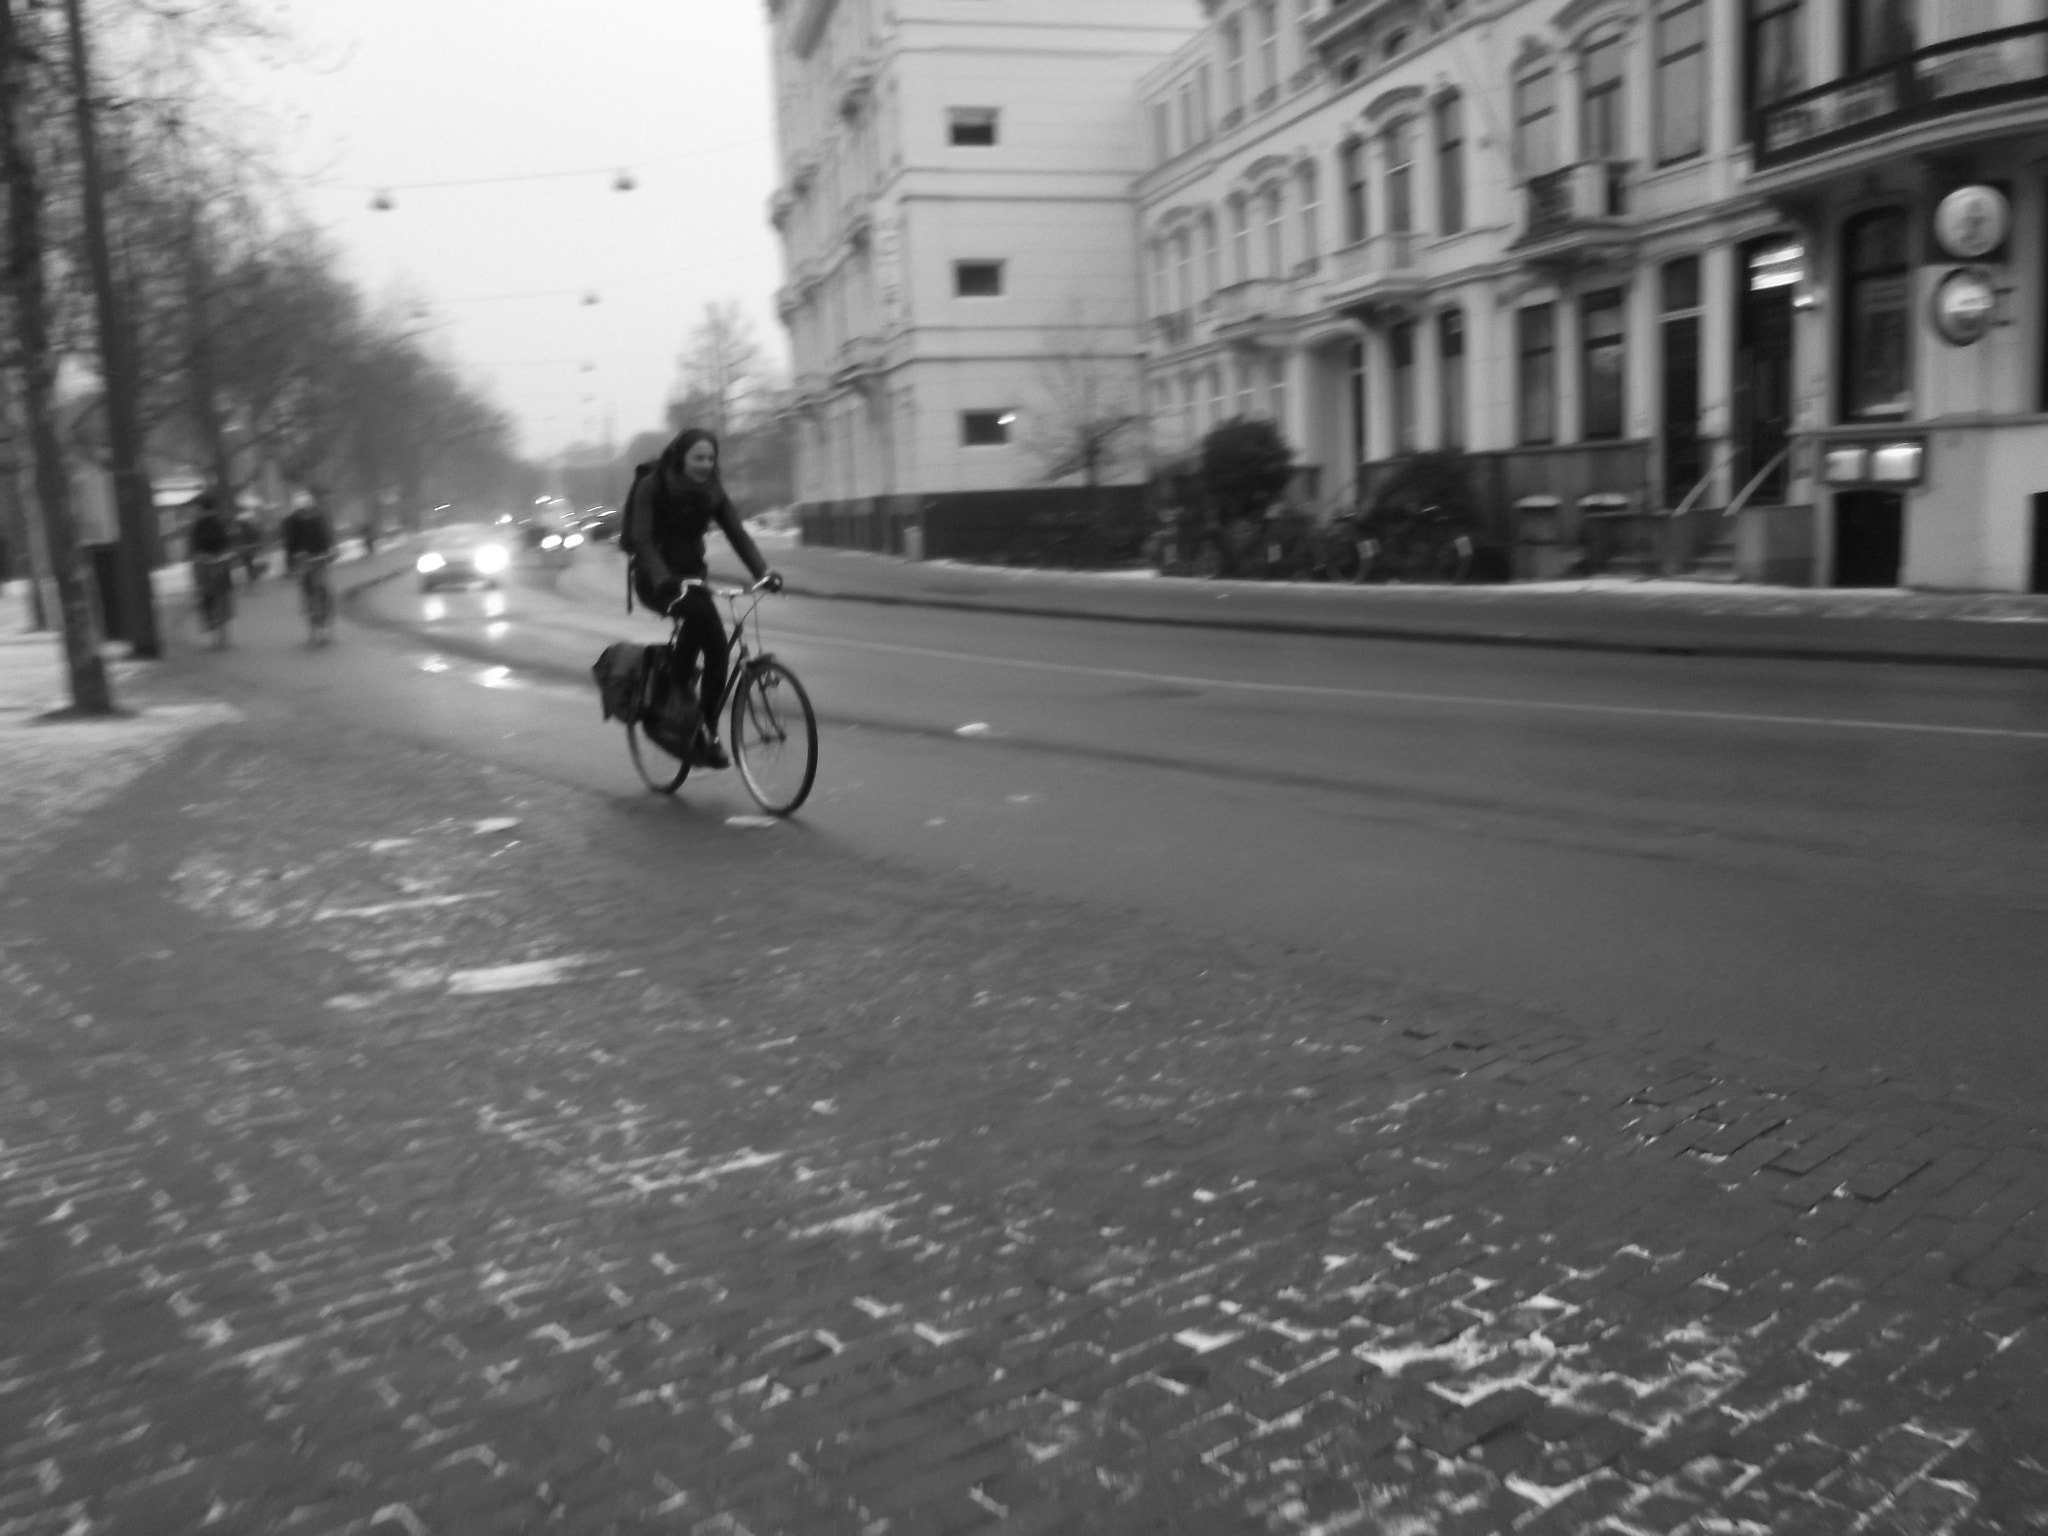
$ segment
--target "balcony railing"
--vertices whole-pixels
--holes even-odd
[[[1590,221],[1616,218],[1626,213],[1626,162],[1590,160],[1530,178],[1526,188],[1527,200],[1526,238],[1534,240],[1555,236]]]
[[[1760,171],[1900,127],[2012,101],[2048,97],[2048,22],[2037,21],[1946,40],[1917,50],[1893,62],[1791,96],[1759,110],[1752,123],[1755,163]]]
[[[1391,231],[1369,236],[1363,240],[1340,249],[1331,257],[1331,278],[1337,285],[1344,286],[1405,273],[1414,266],[1414,234],[1406,231]]]
[[[1285,314],[1284,286],[1279,280],[1261,277],[1232,284],[1218,290],[1216,296],[1216,319],[1219,324],[1228,325]]]

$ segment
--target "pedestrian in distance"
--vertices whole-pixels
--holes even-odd
[[[705,766],[722,770],[731,763],[717,736],[717,709],[724,691],[729,663],[729,642],[713,596],[704,585],[684,586],[687,580],[703,581],[707,575],[705,537],[714,523],[756,579],[779,591],[782,581],[770,568],[743,523],[719,476],[719,445],[714,433],[693,427],[678,434],[655,461],[638,466],[623,508],[621,542],[629,557],[629,589],[646,608],[681,620],[682,642],[675,660],[680,675],[685,675],[694,658],[701,655],[701,759]]]

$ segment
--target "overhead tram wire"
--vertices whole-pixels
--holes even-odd
[[[611,174],[613,191],[634,191],[639,183],[626,161],[607,166],[401,183],[358,184],[337,183],[338,190],[372,193],[371,208],[377,211],[388,211],[395,207],[394,193],[409,191],[439,190],[585,178]],[[649,160],[635,158],[630,164],[661,166],[755,147],[768,142],[766,134],[682,152]]]

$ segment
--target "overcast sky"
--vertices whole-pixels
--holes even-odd
[[[740,300],[776,365],[787,353],[771,303],[782,265],[765,206],[776,184],[765,6],[758,0],[284,0],[274,6],[299,39],[292,58],[246,76],[286,108],[285,155],[308,178],[298,196],[306,212],[345,249],[354,274],[374,298],[403,290],[421,298],[436,339],[519,421],[523,451],[541,457],[576,439],[602,439],[609,415],[617,441],[658,425],[686,336],[710,300]],[[620,169],[638,184],[630,193],[612,189]],[[380,213],[369,204],[386,187],[394,206]]]

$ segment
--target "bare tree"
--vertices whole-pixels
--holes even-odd
[[[1100,345],[1098,330],[1079,326],[1055,333],[1049,340],[1047,354],[1036,370],[1035,400],[1027,403],[1020,445],[1037,464],[1043,481],[1049,484],[1076,480],[1093,489],[1113,478],[1128,462],[1126,444],[1143,419],[1136,400],[1136,366],[1131,355],[1108,352]]]
[[[23,413],[33,456],[36,497],[39,501],[51,571],[58,589],[72,710],[82,714],[112,714],[114,705],[106,669],[100,655],[72,519],[68,470],[52,410],[57,357],[50,336],[43,224],[44,197],[29,128],[32,111],[28,70],[35,46],[18,31],[15,0],[0,0],[0,161],[7,187],[7,233],[5,287],[13,314]]]
[[[740,422],[759,387],[760,349],[749,321],[736,300],[707,303],[702,321],[692,330],[687,348],[680,359],[679,391],[675,403],[698,413],[684,425],[704,425],[724,439]]]

